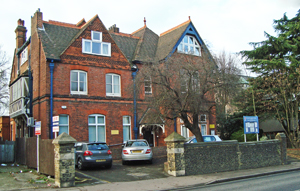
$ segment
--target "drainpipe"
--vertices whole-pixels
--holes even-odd
[[[50,72],[50,130],[49,128],[50,139],[53,139],[53,76],[54,64],[52,59],[50,63],[49,62]]]
[[[174,117],[174,132],[177,132],[176,117]]]
[[[133,128],[134,132],[135,138],[136,139],[138,138],[138,134],[137,119],[137,115],[136,100],[136,85],[135,78],[138,71],[137,65],[134,64],[131,69],[132,73],[132,75],[134,88],[133,92],[134,90],[134,130]]]
[[[32,112],[33,107],[32,103],[33,97],[33,79],[31,71],[31,47],[30,50],[28,62],[28,69],[29,85],[28,83],[29,89],[29,116],[32,117],[33,117],[33,110]],[[34,130],[34,127],[31,127],[30,130],[31,130],[30,135],[32,134],[33,137],[34,133],[33,135]],[[31,36],[29,40],[31,41]]]

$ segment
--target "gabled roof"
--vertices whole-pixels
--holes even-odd
[[[189,20],[165,32],[160,35],[157,51],[156,56],[158,60],[163,60],[172,55],[176,50],[178,46],[181,42],[185,35],[192,35],[196,38],[200,45],[204,50],[209,52],[207,48],[199,34],[193,24],[191,20],[189,18]]]
[[[167,57],[174,48],[177,43],[181,38],[183,34],[186,30],[187,26],[189,25],[191,21],[190,20],[169,30],[161,34],[159,38],[158,46],[156,54],[156,58],[159,60],[162,60]]]
[[[140,125],[144,124],[148,124],[149,126],[149,124],[156,125],[164,124],[165,123],[162,117],[160,112],[154,108],[148,108],[141,118],[139,122]]]
[[[185,22],[163,33],[159,36],[156,34],[145,25],[141,28],[131,34],[117,33],[109,32],[112,38],[125,56],[129,62],[139,61],[140,62],[150,62],[163,60],[172,55],[176,51],[177,47],[186,34],[194,35],[204,50],[207,50],[206,46],[190,20]],[[87,22],[83,19],[76,24],[63,23],[55,21],[43,22],[44,29],[38,29],[38,33],[41,38],[45,54],[47,59],[55,59],[59,60],[61,56],[72,43],[85,31],[88,26],[92,24],[95,19],[99,19],[98,15],[96,15]]]
[[[80,23],[75,24],[71,24],[54,21],[48,21],[50,22],[43,21],[43,24],[44,28],[38,30],[38,33],[41,38],[45,54],[47,59],[55,59],[59,60],[60,59],[60,55],[62,55],[65,51],[82,33],[96,18],[100,18],[96,15],[91,19],[85,23],[84,19],[79,22]]]
[[[46,58],[51,59],[60,59],[60,56],[63,51],[68,47],[70,42],[74,37],[81,30],[77,28],[72,28],[64,26],[57,25],[45,22],[43,25],[44,25],[44,30],[40,29],[39,28],[38,33],[41,38],[42,44],[45,54]]]

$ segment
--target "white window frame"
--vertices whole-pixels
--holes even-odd
[[[93,115],[89,115],[88,118],[88,130],[89,132],[89,127],[91,126],[95,126],[96,128],[96,142],[102,142],[102,140],[98,140],[98,127],[99,129],[101,125],[101,127],[104,126],[104,138],[103,142],[106,142],[106,119],[105,115],[97,114],[91,114]],[[98,117],[102,117],[104,118],[104,122],[103,123],[99,123],[97,122],[98,118]],[[90,123],[89,121],[89,117],[95,117],[95,123]],[[89,140],[90,142],[90,138],[89,136]]]
[[[21,65],[23,65],[28,59],[28,47],[27,47],[22,51],[21,56]]]
[[[88,86],[87,77],[87,72],[80,70],[71,70],[70,75],[70,90],[71,94],[80,94],[87,95]],[[77,86],[78,90],[76,91],[72,91],[72,73],[77,73],[78,80],[77,82]],[[85,84],[86,90],[82,91],[80,91],[80,73],[84,73],[85,75]]]
[[[95,31],[91,31],[91,40],[87,39],[82,39],[82,53],[91,54],[95,55],[106,56],[110,57],[111,55],[111,43],[107,42],[103,42],[102,39],[102,32]],[[91,45],[94,43],[99,43],[100,45],[100,53],[94,53],[92,49],[93,46]],[[106,46],[104,45],[108,46],[108,50],[107,53],[104,53],[103,50],[103,46]],[[89,51],[86,50],[86,43],[84,42],[90,42],[90,44]],[[101,35],[100,36],[100,39],[96,39],[93,37],[97,34]]]
[[[124,126],[129,126],[129,136],[128,140],[130,140],[132,136],[131,133],[131,116],[123,116],[122,121],[123,119],[123,132],[124,130]],[[128,122],[129,120],[129,123],[125,123],[124,117],[125,118],[129,118]],[[124,140],[124,133],[123,135],[123,142],[127,140]]]
[[[206,116],[207,115],[204,114],[200,115],[200,117],[199,121],[202,122],[206,122]],[[204,120],[201,120],[201,117],[204,116]]]
[[[67,117],[67,124],[64,124],[60,123],[60,120],[59,123],[59,131],[61,129],[61,125],[62,126],[66,127],[67,125],[67,134],[69,134],[69,115],[65,114],[61,114],[60,116],[59,114],[59,119],[62,117]],[[62,133],[59,132],[58,134],[60,135]]]
[[[201,134],[203,135],[207,135],[207,125],[205,124],[201,124]]]
[[[144,80],[144,86],[145,94],[152,94],[152,84],[151,77],[147,78],[145,75]],[[151,89],[148,91],[146,91],[146,87],[147,88]],[[146,85],[146,82],[150,83],[148,84],[150,85]]]
[[[107,78],[107,76],[111,76],[112,82],[111,84],[108,84],[107,80],[106,83],[106,96],[121,97],[121,76],[117,74],[111,73],[107,73],[105,77],[105,81]],[[113,80],[114,76],[118,76],[119,78],[119,93],[115,93],[114,90],[114,85],[115,85]],[[111,85],[111,91],[113,92],[108,92],[107,87],[109,85]]]
[[[181,125],[181,135],[186,138],[190,137],[189,136],[189,129],[187,128],[183,125]],[[186,131],[186,136],[184,136],[183,131]]]
[[[181,53],[190,54],[197,56],[201,56],[201,48],[200,44],[194,36],[189,35],[185,35],[181,42],[180,43],[177,48],[177,51]],[[196,53],[196,51],[193,51],[197,48],[199,48],[199,54]],[[187,42],[185,42],[185,40],[187,37]],[[194,39],[192,41],[192,43],[190,39]],[[187,47],[187,50],[185,50],[185,47]]]
[[[215,130],[211,130],[211,135],[215,135]]]

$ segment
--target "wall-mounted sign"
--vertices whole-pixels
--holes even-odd
[[[59,116],[53,116],[53,132],[59,132]]]
[[[119,130],[111,130],[111,135],[118,135],[119,134]]]

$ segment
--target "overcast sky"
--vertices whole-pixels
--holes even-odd
[[[275,34],[272,26],[274,19],[280,19],[286,11],[288,18],[294,17],[300,7],[300,0],[184,0],[104,0],[53,0],[49,1],[35,0],[0,0],[1,3],[0,12],[1,23],[0,28],[0,44],[9,57],[12,58],[15,45],[15,31],[18,19],[25,20],[25,25],[27,28],[27,39],[30,35],[30,26],[31,18],[39,7],[43,14],[43,20],[52,20],[75,24],[83,18],[87,21],[97,14],[107,28],[114,24],[120,28],[120,32],[131,33],[140,28],[144,25],[143,21],[145,16],[148,28],[159,34],[188,20],[189,15],[200,36],[215,54],[223,50],[233,53],[243,50],[250,49],[249,42],[257,42],[265,40],[264,31],[274,35]]]

